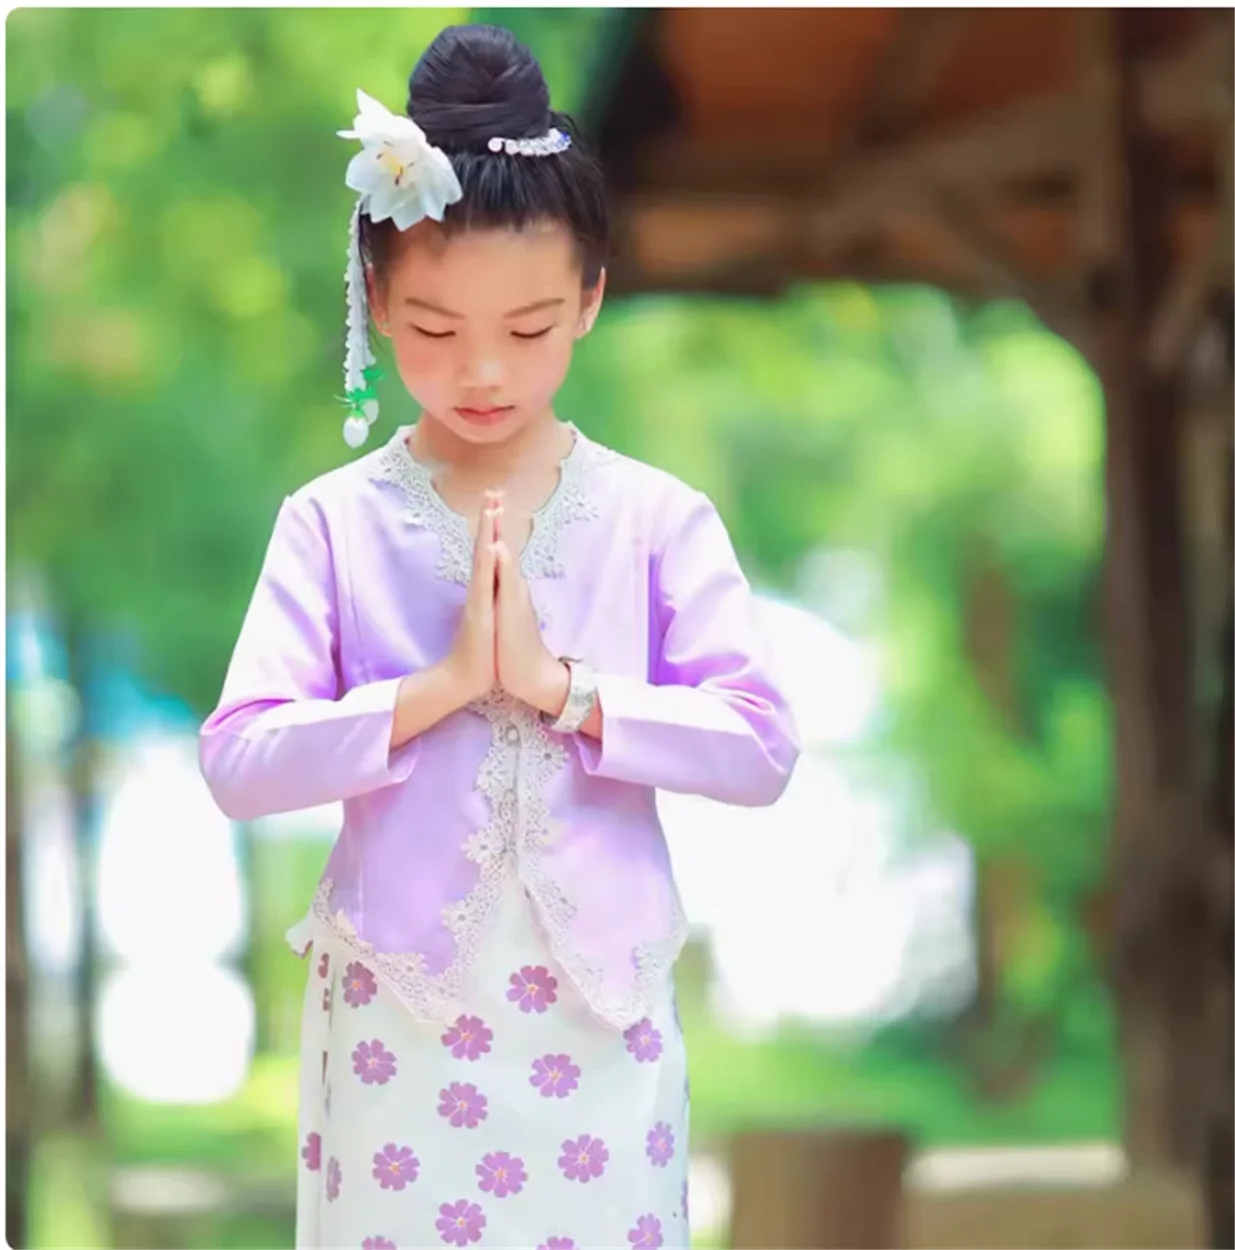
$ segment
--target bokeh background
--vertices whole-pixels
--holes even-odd
[[[692,1204],[698,1246],[1231,1246],[1230,1235],[1230,11],[1196,11],[401,9],[16,10],[7,30],[7,1242],[30,1247],[273,1247],[292,1244],[298,1011],[306,971],[282,939],[309,900],[339,819],[330,808],[234,827],[214,809],[196,770],[195,729],[214,701],[281,497],[350,454],[340,441],[346,145],[357,85],[398,109],[411,65],[442,24],[479,18],[509,25],[541,58],[557,102],[598,134],[619,217],[612,299],[578,356],[559,408],[595,438],[672,471],[717,500],[756,588],[807,746],[789,793],[762,813],[667,796],[662,808],[694,933],[679,974],[694,1096]],[[382,412],[411,420],[410,400],[387,380]]]

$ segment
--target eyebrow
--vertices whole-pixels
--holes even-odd
[[[464,320],[462,314],[414,297],[406,297],[404,301],[406,306],[422,309],[453,320]],[[541,311],[560,306],[566,302],[563,298],[548,298],[518,308],[506,313],[505,317],[509,318],[522,316],[534,312]]]

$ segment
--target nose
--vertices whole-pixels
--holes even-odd
[[[500,359],[492,355],[486,355],[469,363],[464,380],[466,386],[480,388],[491,388],[500,386],[504,379],[504,370]]]

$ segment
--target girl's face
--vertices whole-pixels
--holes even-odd
[[[554,223],[522,231],[476,230],[445,238],[433,222],[415,225],[398,240],[384,288],[372,292],[375,324],[390,338],[400,377],[425,414],[468,443],[499,444],[547,413],[567,372],[576,340],[591,328],[603,296],[604,274],[595,290],[583,290],[574,241],[566,227]]]

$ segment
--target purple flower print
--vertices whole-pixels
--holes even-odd
[[[665,1122],[660,1122],[648,1133],[646,1153],[653,1165],[662,1168],[666,1166],[675,1153],[675,1138],[670,1126]]]
[[[527,1177],[523,1161],[519,1158],[512,1158],[507,1152],[496,1152],[485,1155],[482,1162],[475,1167],[480,1180],[480,1189],[485,1192],[491,1192],[497,1199],[521,1192]]]
[[[339,1195],[342,1175],[341,1166],[337,1158],[331,1157],[328,1162],[326,1195],[328,1203],[336,1201]]]
[[[373,973],[358,961],[349,964],[346,968],[344,982],[344,1000],[354,1008],[368,1005],[376,995],[377,983]]]
[[[556,1002],[557,996],[556,992],[558,983],[545,967],[524,966],[519,972],[512,974],[510,978],[511,986],[507,993],[508,1001],[519,1003],[521,1010],[525,1013],[537,1012],[543,1014],[552,1003]]]
[[[318,973],[319,977],[323,979],[328,976],[329,966],[329,953],[323,953],[319,962]]]
[[[651,1214],[639,1217],[635,1228],[630,1230],[627,1236],[631,1246],[638,1250],[659,1250],[663,1243],[662,1228],[661,1221]]]
[[[400,1191],[416,1180],[419,1173],[419,1160],[410,1148],[389,1143],[380,1151],[373,1155],[373,1175],[383,1189],[392,1189]]]
[[[682,1182],[681,1197],[682,1218],[689,1220],[689,1185],[687,1179]]]
[[[480,1018],[461,1015],[454,1024],[442,1037],[443,1045],[451,1049],[454,1058],[476,1061],[484,1054],[490,1052],[493,1033]]]
[[[449,1119],[452,1126],[457,1127],[476,1128],[480,1121],[488,1117],[487,1098],[477,1090],[475,1085],[455,1082],[440,1093],[441,1102],[438,1109],[440,1115]]]
[[[385,1048],[381,1041],[375,1039],[371,1042],[360,1042],[352,1055],[354,1072],[366,1084],[386,1084],[396,1073],[396,1056]]]
[[[379,1236],[367,1238],[362,1242],[362,1250],[396,1250],[395,1243],[385,1237]]]
[[[578,1087],[580,1072],[579,1067],[571,1062],[570,1057],[564,1054],[558,1055],[547,1054],[533,1062],[533,1072],[529,1082],[539,1089],[542,1096],[564,1098]]]
[[[624,1037],[627,1042],[627,1049],[640,1063],[653,1062],[659,1059],[663,1049],[662,1036],[658,1030],[653,1027],[651,1021],[646,1018],[625,1031]]]
[[[480,1240],[482,1231],[486,1223],[486,1219],[479,1205],[463,1199],[453,1203],[442,1204],[439,1208],[440,1217],[435,1224],[444,1242],[462,1247]]]
[[[573,1239],[564,1237],[550,1237],[547,1241],[538,1246],[536,1250],[577,1250],[576,1244]]]
[[[319,1133],[313,1131],[307,1135],[306,1141],[301,1153],[308,1171],[319,1172],[321,1168],[321,1153],[322,1141]]]
[[[557,1160],[567,1180],[577,1180],[585,1184],[595,1177],[601,1176],[610,1155],[603,1140],[584,1134],[576,1140],[568,1140],[562,1143],[563,1155]]]

